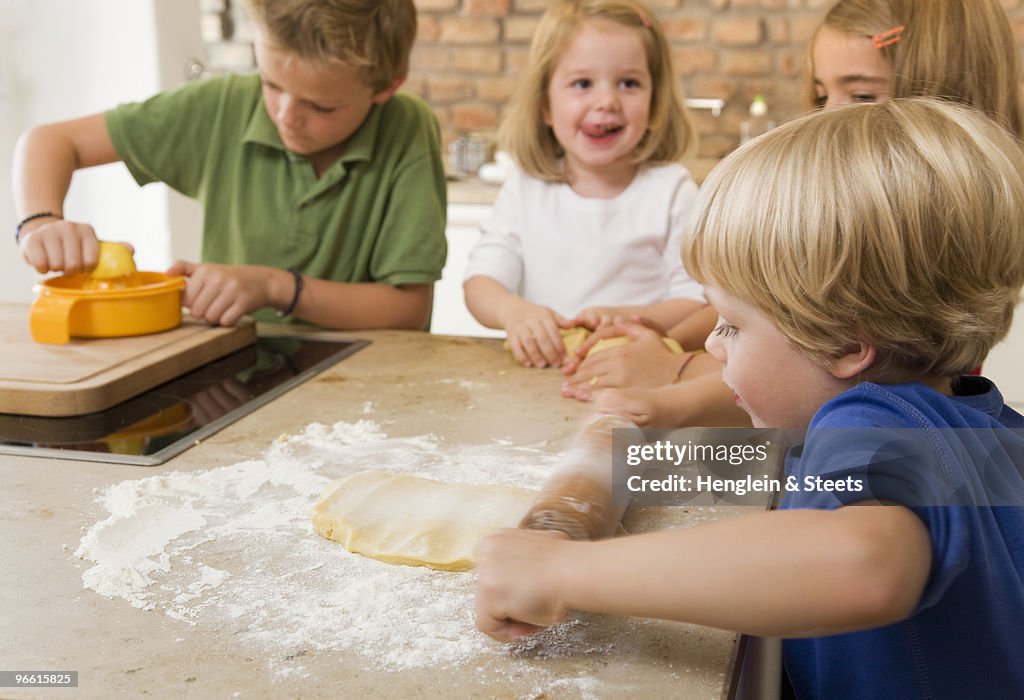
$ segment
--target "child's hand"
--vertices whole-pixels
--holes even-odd
[[[647,335],[643,329],[648,329],[655,332],[660,337],[668,335],[660,326],[651,320],[635,315],[625,316],[617,315],[612,318],[610,323],[597,329],[580,344],[573,356],[567,360],[564,372],[570,374],[574,373],[584,359],[595,345],[602,340],[617,337],[628,336],[635,340],[631,334]]]
[[[478,629],[499,641],[511,641],[550,625],[563,622],[569,610],[558,599],[557,571],[564,560],[560,550],[577,543],[568,542],[563,533],[515,529],[501,530],[482,541],[475,551],[477,577],[476,622]]]
[[[167,275],[182,275],[188,278],[182,302],[188,308],[192,316],[215,325],[230,326],[236,324],[245,313],[270,305],[270,268],[246,265],[199,264],[178,260],[167,271]]]
[[[622,416],[640,427],[654,426],[659,427],[665,426],[666,416],[662,415],[658,392],[651,390],[608,389],[596,392],[592,395],[597,413]]]
[[[602,329],[587,339],[577,350],[576,354],[566,362],[562,372],[568,376],[562,387],[562,396],[588,401],[590,392],[596,388],[630,387],[635,388],[653,388],[673,383],[684,357],[670,351],[665,345],[659,332],[635,321],[625,322],[618,318],[613,325]],[[607,349],[588,357],[587,353],[599,339],[626,335],[633,342]]]
[[[593,331],[595,331],[611,325],[615,319],[619,317],[618,310],[614,307],[590,307],[579,312],[573,321],[577,325],[581,325]]]
[[[505,314],[504,322],[509,346],[513,354],[520,363],[528,367],[560,366],[565,358],[565,349],[561,334],[561,329],[571,327],[572,323],[551,309],[516,298],[511,303]]]
[[[701,354],[690,364],[683,381],[652,389],[607,389],[587,394],[598,413],[619,415],[642,427],[673,428],[696,425],[712,425],[722,427],[749,427],[751,423],[748,415],[734,403],[732,392],[721,380],[720,366],[710,355]]]
[[[99,245],[93,226],[61,219],[59,220],[43,220],[30,222],[23,228],[19,237],[19,248],[24,259],[41,274],[53,271],[58,271],[70,274],[90,270],[97,265]]]

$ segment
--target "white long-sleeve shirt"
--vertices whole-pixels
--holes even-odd
[[[589,306],[645,305],[681,297],[704,302],[702,287],[689,276],[680,262],[680,248],[698,190],[690,173],[679,164],[643,165],[625,191],[611,199],[586,198],[576,194],[568,184],[543,182],[516,169],[499,192],[491,218],[482,225],[482,237],[471,251],[464,279],[480,275],[489,276],[528,301],[549,307],[569,319]]]

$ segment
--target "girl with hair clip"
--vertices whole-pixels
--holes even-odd
[[[878,102],[897,97],[931,97],[966,104],[980,110],[1020,138],[1024,136],[1019,101],[1020,71],[1012,28],[1000,0],[840,0],[828,10],[809,44],[807,90],[808,106],[827,109],[853,102]],[[665,352],[659,332],[642,319],[618,319],[589,338],[563,368],[568,377],[562,388],[563,395],[585,401],[594,400],[599,411],[623,415],[642,425],[669,427],[692,425],[734,425],[743,424],[709,357],[687,369],[684,381],[670,385],[679,369],[678,356]],[[582,360],[592,343],[614,335],[628,335],[633,342]],[[685,347],[695,346],[694,316],[668,332]]]
[[[679,260],[679,248],[698,188],[688,171],[678,163],[696,137],[684,107],[667,40],[654,15],[634,0],[559,0],[547,10],[536,29],[525,70],[502,126],[501,138],[518,166],[499,193],[492,218],[484,224],[482,237],[469,256],[464,285],[467,306],[481,324],[507,330],[509,348],[521,364],[535,367],[560,366],[566,353],[561,330],[579,326],[595,329],[620,314],[641,314],[669,327],[705,305],[700,285],[691,280]]]
[[[809,59],[808,99],[814,106],[828,108],[854,102],[878,102],[893,97],[932,97],[964,103],[981,111],[1019,137],[1024,134],[1019,101],[1019,68],[1016,42],[1001,0],[841,0],[831,7],[811,39]]]

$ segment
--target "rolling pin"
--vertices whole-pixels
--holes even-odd
[[[627,467],[624,452],[626,445],[643,441],[643,433],[634,423],[622,417],[609,415],[598,415],[583,428],[540,491],[539,495],[519,524],[520,528],[526,529],[559,531],[576,540],[589,540],[605,538],[614,535],[628,502],[624,497],[617,504],[614,492],[613,464],[618,463],[620,482],[634,473],[639,473],[644,467]],[[618,445],[613,444],[614,429],[629,431],[619,435]]]

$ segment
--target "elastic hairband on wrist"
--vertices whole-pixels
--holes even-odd
[[[677,373],[675,378],[672,383],[675,384],[679,382],[682,378],[684,372],[690,363],[700,352],[693,352],[684,360]]]
[[[20,239],[20,234],[23,226],[28,223],[35,220],[48,217],[60,220],[63,219],[63,216],[51,211],[44,211],[42,212],[38,212],[25,217],[16,225],[15,234],[15,238],[16,244]]]
[[[303,278],[295,267],[287,269],[292,274],[294,281],[294,292],[291,300],[287,307],[283,310],[277,310],[276,315],[280,317],[289,316],[294,312],[304,285]]]

